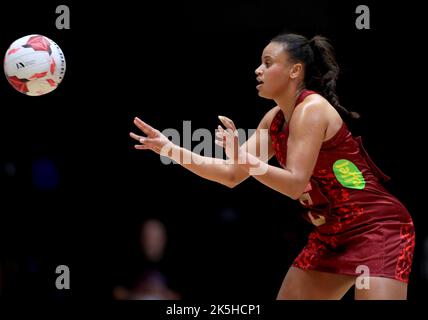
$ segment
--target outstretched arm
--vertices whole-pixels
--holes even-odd
[[[212,181],[217,182],[232,188],[249,177],[249,173],[241,168],[241,167],[226,160],[202,156],[174,144],[160,132],[138,118],[134,118],[134,124],[147,136],[138,135],[131,132],[130,136],[141,144],[134,145],[136,149],[143,150],[151,150],[157,153],[168,157],[180,164],[185,168],[201,177]],[[267,116],[265,116],[261,122],[258,129],[242,147],[249,152],[256,156],[259,149],[260,139],[260,130],[267,126]],[[269,155],[261,161],[268,161]]]

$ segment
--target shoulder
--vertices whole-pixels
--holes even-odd
[[[318,94],[314,94],[305,98],[300,104],[296,106],[293,112],[290,122],[290,127],[297,124],[314,125],[318,125],[322,124],[326,126],[328,125],[331,108],[333,108],[330,104],[325,98]]]
[[[290,134],[299,132],[303,134],[307,134],[310,132],[324,136],[330,121],[330,112],[332,107],[328,101],[320,95],[317,94],[313,94],[304,99],[300,104],[296,106],[290,120]]]

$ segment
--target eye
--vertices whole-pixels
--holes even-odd
[[[268,68],[273,64],[269,61],[265,61],[265,63],[264,63],[266,67],[267,68]]]

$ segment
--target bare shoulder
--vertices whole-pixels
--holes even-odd
[[[331,104],[322,96],[317,94],[313,94],[305,98],[295,109],[291,118],[290,123],[290,127],[300,123],[308,125],[323,125],[327,126],[336,116],[337,112]]]
[[[303,129],[304,132],[317,130],[319,132],[323,132],[323,140],[327,140],[335,134],[340,128],[343,122],[337,110],[322,96],[317,94],[314,94],[309,96],[300,104],[296,107],[291,118],[290,125],[290,132],[299,128]]]
[[[277,113],[281,110],[279,106],[274,106],[276,107],[271,108],[264,116],[260,122],[259,127],[259,129],[269,129],[273,119]]]

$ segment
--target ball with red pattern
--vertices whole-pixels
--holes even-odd
[[[44,36],[40,35],[30,35],[21,38],[12,43],[6,53],[4,60],[4,68],[5,74],[9,82],[16,90],[27,95],[34,96],[38,96],[46,94],[54,90],[61,82],[65,74],[66,64],[63,52],[55,42]]]

